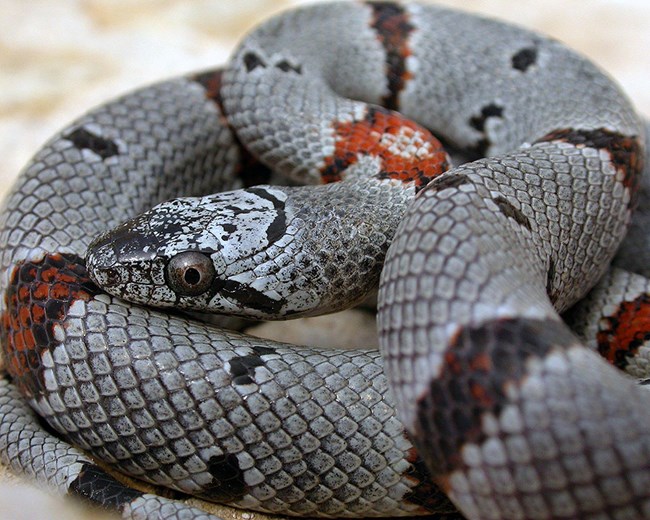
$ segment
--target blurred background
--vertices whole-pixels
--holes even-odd
[[[125,91],[164,78],[224,63],[239,38],[257,23],[277,11],[308,2],[295,0],[87,0],[0,0],[0,197],[6,192],[20,169],[41,144],[59,128],[89,108]],[[645,0],[500,0],[442,0],[437,3],[512,21],[555,37],[591,58],[619,82],[642,114],[650,117],[650,2]],[[75,518],[74,514],[55,509],[52,500],[10,478],[11,483],[0,487],[0,519],[41,518]],[[221,512],[225,517],[242,518],[241,514]],[[246,513],[243,518],[254,519],[264,515]],[[89,518],[84,511],[78,517]]]

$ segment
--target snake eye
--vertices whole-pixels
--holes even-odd
[[[215,276],[215,269],[212,260],[205,254],[192,251],[177,254],[170,259],[166,267],[166,277],[168,285],[176,294],[184,296],[196,296],[205,292],[210,288]]]

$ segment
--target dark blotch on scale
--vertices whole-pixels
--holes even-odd
[[[259,355],[248,355],[235,358],[229,359],[230,373],[233,377],[232,381],[234,385],[240,385],[251,384],[254,382],[252,377],[254,374],[254,369],[264,364]]]
[[[294,65],[289,62],[286,60],[281,60],[280,62],[276,63],[275,67],[285,72],[289,72],[291,71],[297,74],[301,74],[302,73],[302,69],[300,65]]]
[[[97,135],[83,128],[78,128],[62,137],[72,142],[75,147],[79,149],[87,149],[99,155],[102,159],[106,159],[112,156],[117,155],[119,151],[116,143],[112,141]]]
[[[260,356],[273,354],[277,351],[274,348],[261,346],[253,346],[252,349]]]
[[[480,115],[472,116],[469,121],[470,126],[481,133],[485,134],[485,125],[488,118],[495,117],[503,117],[503,107],[494,103],[490,103],[482,108]],[[491,143],[486,135],[485,137],[479,140],[474,146],[473,152],[477,154],[477,157],[484,157]]]
[[[555,302],[557,298],[555,294],[553,294],[553,286],[556,273],[555,264],[554,260],[551,257],[549,260],[549,265],[547,273],[546,289],[548,297],[552,303],[556,303]]]
[[[86,464],[82,469],[76,479],[70,483],[69,490],[70,494],[79,497],[83,500],[102,507],[112,509],[119,511],[122,506],[144,495],[144,493],[128,487],[118,481],[96,466],[91,464]]]
[[[472,116],[470,119],[470,125],[475,129],[481,132],[485,131],[485,124],[486,120],[490,117],[501,117],[503,114],[503,107],[493,103],[491,103],[481,108],[481,114],[477,116]]]
[[[466,175],[460,174],[450,174],[448,175],[444,174],[430,181],[418,194],[419,195],[426,191],[433,191],[438,192],[446,189],[459,187],[470,182],[470,179]]]
[[[530,48],[524,48],[522,49],[512,56],[512,67],[522,72],[526,72],[529,67],[536,63],[537,55],[537,50],[532,47]]]
[[[253,353],[251,354],[233,358],[228,361],[230,367],[229,372],[233,377],[233,384],[238,385],[249,384],[253,383],[254,371],[256,367],[263,366],[264,362],[260,356],[270,355],[275,353],[275,349],[269,347],[259,346],[251,346]]]
[[[249,52],[244,55],[243,60],[247,71],[249,72],[253,70],[258,67],[266,67],[266,65],[259,55],[253,52]]]
[[[208,471],[213,477],[213,482],[208,485],[205,489],[196,494],[213,501],[227,503],[241,499],[247,493],[247,487],[244,480],[243,472],[240,467],[236,455],[232,454],[224,454],[211,457],[208,462]]]
[[[406,458],[411,465],[410,471],[404,473],[405,478],[416,485],[404,496],[404,500],[421,507],[423,512],[436,513],[436,519],[456,519],[461,520],[465,518],[458,512],[456,508],[439,486],[433,482],[431,475],[424,462],[419,456],[415,448],[411,448],[407,453]]]
[[[198,73],[190,77],[190,80],[199,84],[204,88],[207,98],[214,101],[222,115],[225,114],[221,93],[223,69],[217,69]]]
[[[531,225],[529,219],[518,209],[514,206],[504,197],[499,196],[492,200],[494,200],[502,214],[503,214],[507,217],[511,218],[520,225],[531,231]]]

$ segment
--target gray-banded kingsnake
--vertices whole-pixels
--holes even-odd
[[[647,390],[586,347],[558,318],[605,275],[603,285],[568,316],[611,363],[645,379],[650,304],[645,278],[608,268],[627,227],[638,196],[643,205],[644,125],[617,86],[588,61],[548,38],[505,24],[438,7],[413,4],[344,2],[311,6],[275,17],[247,36],[226,68],[151,85],[101,106],[71,124],[42,147],[19,178],[0,216],[2,346],[8,378],[0,385],[0,456],[15,469],[133,518],[210,518],[181,502],[131,490],[106,474],[80,449],[120,472],[188,494],[245,508],[304,516],[392,516],[438,512],[443,516],[477,518],[650,518],[650,415],[644,412]],[[151,310],[127,301],[261,317],[306,315],[355,303],[376,284],[385,255],[378,302],[381,351],[327,351],[267,342],[189,319],[177,311]],[[639,270],[643,212],[619,256],[622,263]],[[443,172],[449,160],[425,127],[469,158],[486,157]],[[270,186],[269,166],[299,183],[337,182],[309,188]],[[203,199],[176,199],[136,216],[170,197],[202,195],[223,192]],[[94,240],[88,264],[108,295],[88,277],[84,258]],[[27,404],[48,424],[38,422]]]

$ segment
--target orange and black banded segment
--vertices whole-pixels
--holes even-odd
[[[601,326],[597,336],[598,349],[601,355],[618,368],[625,369],[643,344],[650,339],[650,295],[644,293],[633,300],[621,302],[614,314],[601,318]]]
[[[327,158],[322,173],[322,180],[326,183],[340,181],[345,169],[359,161],[362,156],[378,157],[381,161],[381,170],[377,178],[384,179],[393,179],[414,184],[416,191],[427,185],[432,180],[450,167],[448,156],[441,144],[428,130],[396,112],[380,107],[368,107],[364,119],[350,122],[339,122],[334,124],[335,148],[333,156]]]
[[[489,415],[499,418],[501,412],[508,403],[507,386],[519,386],[527,376],[527,361],[532,358],[542,359],[554,348],[565,348],[575,343],[575,337],[559,322],[520,318],[509,318],[492,321],[476,326],[462,327],[454,336],[444,355],[444,361],[437,378],[432,380],[427,390],[418,401],[418,416],[414,434],[416,443],[428,447],[426,453],[420,453],[434,473],[434,479],[443,486],[448,475],[455,470],[463,468],[462,449],[466,444],[479,444],[487,439],[483,427],[483,418]]]
[[[399,96],[406,84],[414,76],[407,69],[407,59],[412,53],[410,47],[409,38],[415,27],[409,19],[409,14],[403,5],[392,2],[366,2],[373,12],[371,26],[384,50],[386,55],[386,73],[388,93],[383,98],[382,105],[391,109],[399,109]]]
[[[52,349],[58,344],[55,327],[64,326],[68,311],[75,301],[82,300],[87,301],[100,292],[88,277],[83,260],[74,255],[50,254],[38,261],[25,261],[15,266],[11,274],[10,283],[5,294],[5,311],[2,317],[2,328],[1,335],[6,357],[7,369],[14,382],[24,394],[33,397],[40,394],[43,388],[41,377],[43,365],[41,356],[44,352]]]
[[[644,159],[640,142],[639,136],[628,136],[603,128],[592,130],[568,129],[559,129],[549,133],[536,141],[537,143],[546,142],[563,142],[572,144],[578,147],[587,147],[605,151],[609,154],[611,162],[617,170],[623,174],[623,185],[630,190],[632,196],[630,200],[634,202],[636,193],[643,168]]]

